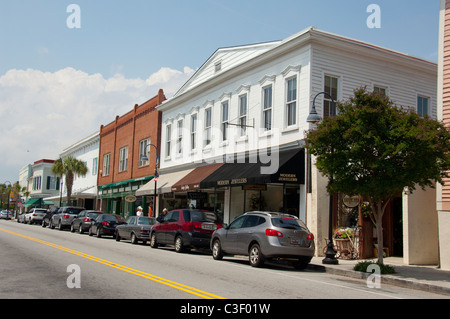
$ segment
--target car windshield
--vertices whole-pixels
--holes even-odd
[[[97,218],[100,213],[91,212],[87,214],[87,216],[93,219]]]
[[[219,222],[219,218],[214,212],[202,211],[190,211],[190,217],[191,221],[196,222]]]
[[[272,218],[272,224],[276,227],[284,228],[289,229],[306,229],[305,225],[301,220],[288,217],[283,217],[279,218]]]

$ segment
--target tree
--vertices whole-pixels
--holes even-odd
[[[65,180],[67,191],[67,202],[70,203],[72,192],[73,182],[75,174],[85,176],[88,170],[86,164],[83,162],[70,156],[64,159],[60,159],[56,160],[52,168],[52,171],[61,178],[65,174]]]
[[[389,98],[376,93],[368,93],[364,87],[355,91],[353,96],[347,101],[338,104],[338,116],[331,118],[326,118],[313,130],[307,132],[307,147],[312,155],[316,155],[316,168],[330,179],[327,188],[330,194],[341,192],[350,195],[359,195],[369,202],[371,209],[370,218],[376,227],[378,240],[378,262],[383,263],[383,239],[382,218],[389,201],[406,189],[412,193],[418,186],[423,189],[434,186],[436,182],[442,183],[450,167],[450,134],[442,123],[431,119],[427,116],[421,118],[414,110],[397,107]]]

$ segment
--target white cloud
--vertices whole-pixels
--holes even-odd
[[[187,67],[182,71],[175,70],[168,68],[162,68],[146,80],[138,78],[130,79],[118,74],[110,78],[105,78],[100,74],[91,74],[71,68],[67,68],[51,73],[32,69],[24,70],[10,70],[0,77],[0,144],[2,148],[0,159],[0,180],[18,180],[19,170],[25,165],[44,158],[56,158],[62,150],[99,129],[101,124],[108,124],[114,120],[116,115],[122,115],[132,109],[135,104],[141,104],[157,94],[159,89],[163,89],[167,98],[173,96],[179,88],[187,81],[194,71]]]

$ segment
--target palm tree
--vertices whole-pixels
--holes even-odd
[[[57,159],[52,167],[52,171],[61,178],[65,174],[65,180],[67,191],[67,202],[70,203],[72,193],[72,189],[74,177],[75,174],[85,176],[88,170],[85,163],[73,157],[69,156],[63,160],[62,158]]]

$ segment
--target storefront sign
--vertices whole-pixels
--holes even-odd
[[[267,185],[245,185],[241,187],[243,188],[241,189],[246,190],[251,190],[262,191],[266,191],[267,189]]]
[[[279,182],[298,182],[298,179],[296,174],[280,174],[280,175],[278,179]]]
[[[188,199],[195,200],[206,200],[207,198],[207,193],[205,192],[188,192],[187,195]]]
[[[129,203],[134,202],[137,200],[136,196],[132,195],[127,195],[126,197],[125,195],[125,201],[127,202],[131,202]]]
[[[354,208],[358,206],[360,203],[360,199],[358,195],[351,196],[345,195],[343,199],[343,201],[344,205],[350,208]]]

